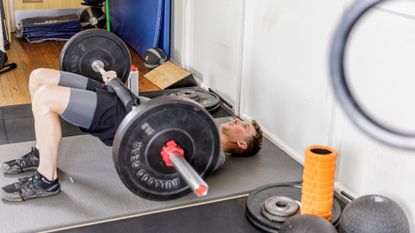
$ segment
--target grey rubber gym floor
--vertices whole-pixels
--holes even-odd
[[[152,212],[180,208],[191,205],[197,205],[229,198],[233,198],[239,195],[243,196],[262,185],[281,182],[288,182],[302,180],[302,166],[296,162],[266,139],[263,148],[257,156],[246,158],[229,157],[222,169],[211,175],[206,180],[210,187],[210,192],[206,197],[198,198],[191,194],[175,200],[160,202],[146,200],[131,193],[122,183],[118,177],[112,162],[111,148],[104,145],[97,139],[88,135],[79,135],[63,137],[59,154],[59,176],[63,191],[57,196],[42,198],[21,203],[0,202],[0,232],[29,232],[68,228],[72,232],[77,232],[83,229],[89,232],[164,232],[168,224],[163,225],[163,221],[167,223],[169,219],[154,215],[147,215]],[[0,107],[3,121],[2,127],[6,128],[6,132],[1,138],[9,143],[14,140],[19,141],[17,134],[24,134],[28,132],[29,123],[24,124],[20,122],[12,126],[6,121],[19,119],[7,117],[10,112],[17,111],[20,118],[31,117],[26,109],[5,110]],[[168,216],[183,216],[179,227],[173,227],[166,232],[194,232],[192,227],[197,227],[194,221],[204,221],[203,214],[187,214],[181,210],[172,210]],[[15,158],[27,152],[34,143],[34,140],[16,143],[0,145],[0,160],[4,161]],[[217,204],[209,204],[186,208],[198,213],[208,211],[213,215],[221,211],[227,216],[231,216],[229,211],[234,211],[226,202],[222,201]],[[246,228],[245,218],[237,215],[238,221],[244,222],[239,230],[233,231],[231,227],[222,228],[219,222],[216,226],[218,230],[205,232],[256,232],[251,228]],[[28,175],[7,176],[0,173],[0,187],[15,181],[20,177]],[[225,117],[217,119],[218,123],[229,120]],[[83,224],[89,224],[87,228],[79,228]],[[175,220],[169,224],[179,224]],[[71,128],[68,134],[74,133]],[[223,207],[220,203],[226,203]],[[229,205],[236,207],[234,203]],[[209,226],[211,230],[216,228]]]

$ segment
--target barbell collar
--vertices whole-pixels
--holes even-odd
[[[95,60],[91,65],[92,69],[96,72],[102,73],[100,74],[102,75],[106,72],[104,68],[104,63],[100,60]]]
[[[167,146],[163,148],[162,155],[163,159],[167,166],[173,166],[179,173],[195,194],[199,197],[207,195],[208,191],[208,185],[186,160],[184,157],[183,150],[173,141],[167,142]]]

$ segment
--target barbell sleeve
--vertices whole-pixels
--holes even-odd
[[[179,172],[186,182],[197,196],[203,196],[207,195],[208,191],[208,185],[185,159],[185,158],[180,155],[179,153],[175,152],[168,152],[168,155],[175,169]]]
[[[99,60],[97,60],[95,61],[91,64],[92,69],[96,72],[102,73],[100,74],[102,75],[107,71],[105,71],[103,62]]]

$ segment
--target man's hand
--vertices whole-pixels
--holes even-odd
[[[105,72],[102,76],[102,78],[105,84],[107,85],[111,80],[112,79],[117,77],[117,75],[115,71],[109,71]]]

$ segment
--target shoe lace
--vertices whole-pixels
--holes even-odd
[[[20,183],[20,194],[22,198],[24,198],[24,194],[30,192],[35,192],[36,187],[36,183],[38,183],[39,179],[37,172],[35,172],[32,176],[21,178],[18,179],[18,183]]]
[[[23,167],[27,165],[30,161],[30,158],[32,155],[33,157],[35,152],[33,147],[32,150],[26,154],[17,159],[16,158],[16,163],[20,166],[18,167]]]
[[[20,185],[22,185],[27,181],[33,177],[34,176],[30,176],[28,177],[18,178],[18,182],[16,182]]]

